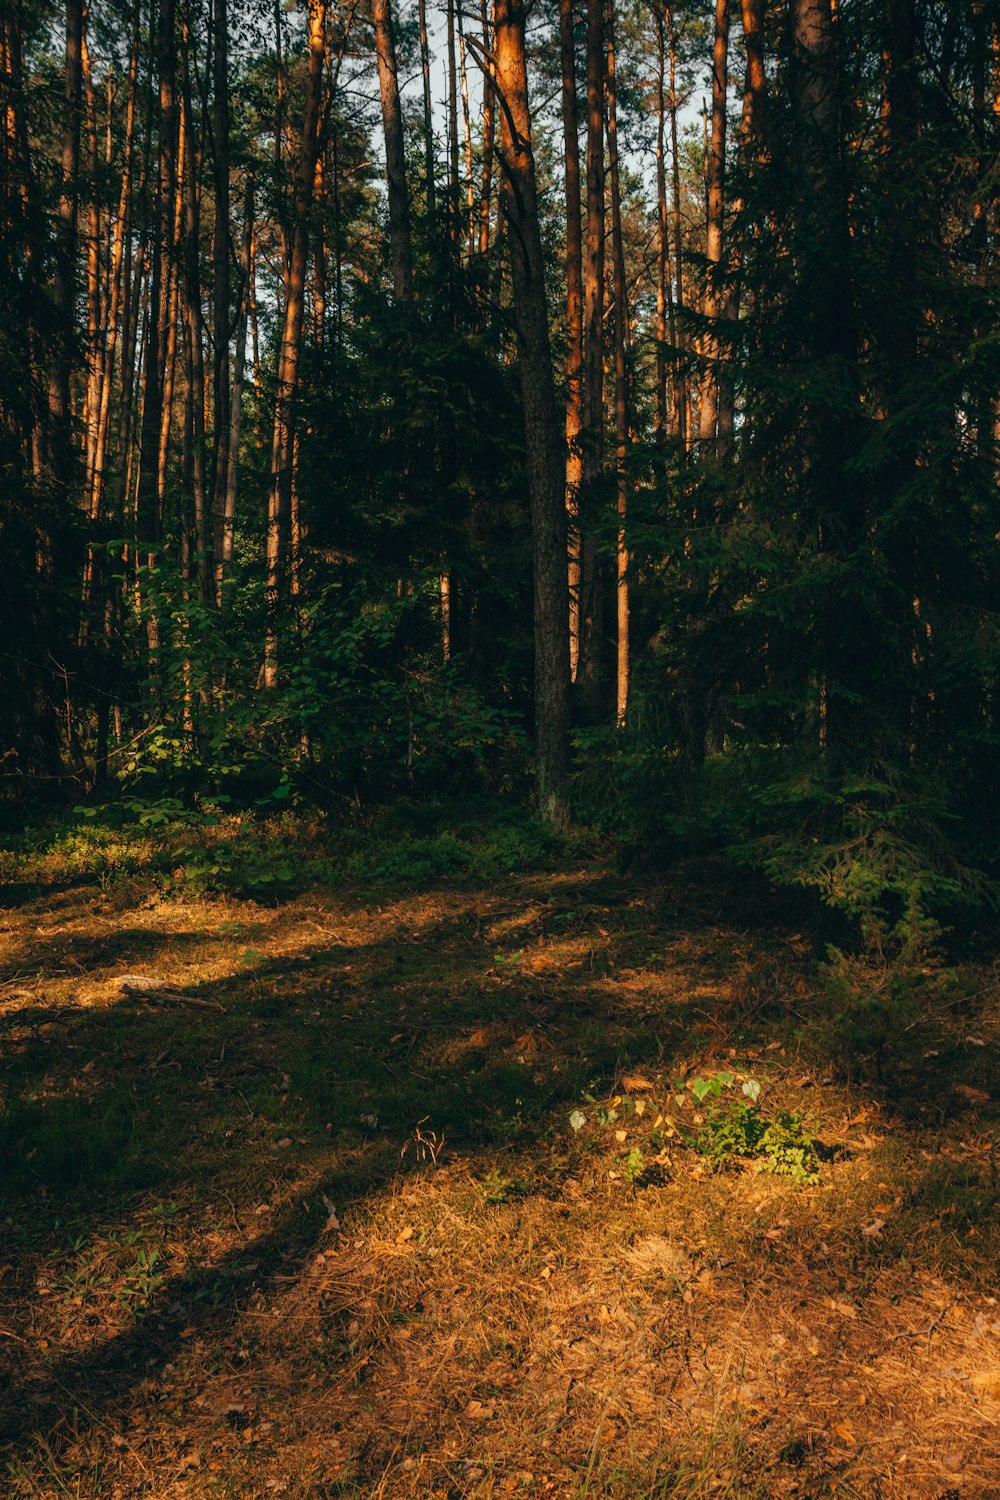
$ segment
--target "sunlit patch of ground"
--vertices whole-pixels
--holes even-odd
[[[956,1001],[929,992],[911,1032],[867,1054],[844,1040],[801,934],[695,879],[666,886],[619,877],[598,862],[504,878],[481,890],[440,885],[424,894],[314,892],[273,906],[239,899],[163,900],[139,875],[108,890],[71,882],[0,911],[0,1057],[3,1069],[0,1363],[6,1496],[153,1497],[613,1497],[868,1497],[921,1500],[1000,1495],[1000,1196],[994,1138],[999,995],[993,970],[970,971]],[[800,1185],[739,1162],[718,1174],[686,1143],[701,1112],[689,1084],[720,1069],[760,1084],[761,1108],[809,1115],[823,1152],[817,1182]],[[126,975],[170,981],[170,999],[123,994]]]

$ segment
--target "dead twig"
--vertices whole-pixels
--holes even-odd
[[[166,981],[140,976],[124,976],[120,983],[120,988],[125,995],[135,998],[144,999],[154,1003],[172,1005],[188,1005],[198,1008],[223,1013],[225,1008],[219,1003],[188,994],[175,988]]]

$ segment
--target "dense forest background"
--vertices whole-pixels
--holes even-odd
[[[493,6],[221,0],[9,0],[0,40],[0,467],[0,702],[0,777],[8,808],[66,796],[134,815],[309,802],[330,808],[442,791],[537,795],[547,819],[595,821],[641,849],[725,849],[784,884],[810,886],[875,941],[909,942],[990,902],[997,862],[1000,345],[998,307],[1000,4],[915,0],[662,1],[494,0]]]

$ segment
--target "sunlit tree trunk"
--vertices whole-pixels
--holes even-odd
[[[164,371],[171,320],[177,153],[177,115],[175,89],[175,0],[160,0],[157,40],[157,59],[159,78],[158,163],[151,228],[149,306],[143,370],[141,441],[138,480],[136,531],[138,543],[154,543],[159,540],[162,467],[160,462],[162,422],[165,404],[169,415],[169,402],[164,401]]]
[[[655,431],[658,445],[663,446],[668,430],[668,390],[666,346],[669,332],[672,343],[674,334],[670,290],[670,256],[666,166],[666,97],[665,86],[666,52],[663,15],[654,6],[657,42],[656,143],[655,153],[657,202],[656,303],[656,344],[655,365],[656,421]]]
[[[275,104],[273,150],[276,192],[277,196],[277,214],[281,247],[281,259],[284,288],[287,297],[287,285],[290,269],[290,242],[287,207],[287,196],[284,190],[285,120],[285,64],[281,5],[279,0],[275,0],[274,7],[275,47]]]
[[[482,171],[480,196],[478,249],[480,256],[485,257],[489,251],[495,126],[495,103],[492,74],[486,69],[483,74],[482,157]],[[487,53],[491,51],[491,39],[487,0],[481,0],[482,42]]]
[[[603,336],[605,247],[604,97],[605,77],[604,0],[587,0],[587,221],[584,275],[582,480],[582,497],[593,506],[603,470],[604,424],[604,340]],[[584,514],[581,526],[579,607],[579,646],[577,681],[581,702],[588,716],[594,719],[600,715],[605,665],[605,570],[593,529]]]
[[[630,641],[629,560],[626,533],[628,493],[628,381],[626,353],[628,323],[627,294],[622,227],[620,170],[617,116],[616,63],[613,0],[608,0],[607,33],[607,117],[608,155],[611,196],[614,314],[615,426],[616,506],[618,517],[616,552],[616,722],[619,728],[624,727],[627,715],[630,679]]]
[[[133,0],[128,89],[125,119],[122,177],[112,235],[109,280],[107,326],[103,348],[92,485],[88,499],[89,514],[94,521],[101,517],[104,498],[114,380],[122,322],[128,323],[127,317],[123,318],[123,301],[129,311],[128,296],[131,267],[125,253],[127,240],[131,252],[133,149],[140,20],[140,0]],[[122,361],[122,384],[131,375]]]
[[[704,333],[702,339],[702,355],[704,363],[699,390],[699,437],[702,454],[715,455],[719,402],[721,343],[719,329],[722,300],[720,277],[722,271],[726,140],[729,16],[729,0],[716,0],[713,53],[711,134],[707,166],[706,269],[703,302]]]
[[[681,181],[678,129],[678,101],[677,81],[678,41],[671,8],[667,4],[663,11],[669,50],[669,96],[673,246],[674,263],[672,304],[674,309],[676,357],[672,394],[673,404],[673,425],[682,453],[688,450],[690,435],[689,408],[689,383],[685,361],[685,282],[684,278]]]
[[[522,0],[497,0],[495,57],[497,89],[503,101],[500,148],[503,168],[503,205],[509,228],[512,280],[524,418],[533,543],[536,744],[537,789],[540,809],[546,818],[560,823],[565,817],[563,786],[567,765],[569,671],[564,446],[564,437],[555,397],[524,49],[524,12]]]
[[[459,64],[463,122],[463,139],[466,175],[466,217],[465,236],[470,257],[475,251],[475,193],[470,103],[465,36],[462,12],[460,7],[457,12],[459,52]]]
[[[767,95],[767,84],[764,59],[764,36],[765,0],[741,0],[741,8],[746,64],[746,72],[740,130],[741,141],[748,149],[753,145],[759,157],[764,141]]]
[[[448,219],[451,247],[452,265],[457,261],[460,239],[460,177],[458,121],[458,86],[455,23],[455,11],[457,0],[445,0],[446,20],[447,79],[448,181]]]
[[[85,244],[86,290],[86,383],[83,413],[84,465],[84,495],[92,495],[99,414],[101,361],[99,344],[103,326],[101,272],[101,216],[97,189],[98,169],[98,148],[96,106],[89,49],[85,30],[81,39],[81,65],[86,133],[86,170],[87,196]]]
[[[581,435],[583,427],[583,318],[582,221],[578,110],[575,70],[574,26],[572,0],[560,0],[561,97],[564,151],[566,230],[566,476],[569,557],[568,566],[570,663],[571,680],[576,678],[579,652],[580,549],[579,514],[579,493],[582,474]]]
[[[191,402],[190,463],[193,506],[194,573],[199,600],[204,604],[212,603],[211,533],[207,511],[204,347],[205,341],[200,272],[200,209],[199,178],[200,154],[193,125],[190,66],[190,40],[185,22],[184,48],[182,52],[182,105],[188,158],[183,176],[184,222],[183,276],[179,276],[187,331],[187,379]],[[228,358],[225,378],[228,383]]]
[[[231,424],[230,351],[231,284],[229,121],[228,0],[213,0],[213,98],[212,121],[214,206],[212,307],[214,352],[212,377],[213,409],[212,514],[207,526],[207,535],[212,537],[225,507],[228,484],[228,456]]]

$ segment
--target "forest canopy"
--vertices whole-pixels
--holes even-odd
[[[326,808],[441,793],[536,796],[550,822],[592,821],[641,851],[723,850],[782,884],[807,886],[874,937],[902,942],[992,902],[997,861],[1000,346],[997,273],[1000,4],[915,0],[715,0],[538,0],[266,3],[259,0],[8,0],[0,34],[0,551],[0,775],[10,816],[49,798],[115,809],[266,805],[299,798]]]

